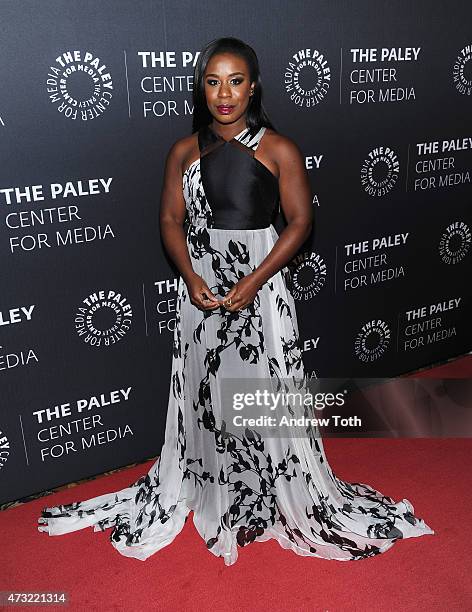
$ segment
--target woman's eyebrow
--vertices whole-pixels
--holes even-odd
[[[240,74],[244,76],[244,73],[240,72],[235,72],[228,75],[229,77]],[[205,76],[210,77],[208,76],[213,76],[218,77],[218,75],[214,73],[209,73]]]

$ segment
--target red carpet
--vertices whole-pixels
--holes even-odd
[[[300,557],[273,541],[252,544],[240,550],[238,562],[230,568],[209,552],[195,530],[190,516],[183,531],[173,543],[144,562],[121,556],[108,541],[110,530],[95,533],[90,529],[55,537],[37,532],[36,521],[42,507],[84,499],[127,486],[150,467],[151,462],[0,512],[0,531],[2,539],[0,591],[67,591],[71,599],[70,610],[205,610],[336,611],[397,610],[402,612],[419,609],[431,611],[472,609],[472,589],[470,575],[469,529],[471,517],[469,467],[472,455],[472,439],[325,439],[327,456],[338,476],[346,480],[368,483],[398,500],[404,497],[411,501],[417,513],[435,530],[436,534],[400,541],[384,554],[360,561],[342,562]],[[470,356],[467,374],[465,368],[461,376],[470,375]],[[438,376],[454,375],[443,369]]]

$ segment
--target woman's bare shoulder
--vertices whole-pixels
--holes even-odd
[[[301,159],[302,155],[301,151],[297,143],[292,138],[268,128],[267,127],[265,134],[267,141],[267,146],[276,161],[281,162],[285,160],[292,160],[295,158]]]
[[[185,166],[188,165],[188,161],[198,154],[198,133],[196,132],[190,135],[180,138],[173,143],[168,152],[167,159],[174,164],[179,165],[183,171]]]
[[[183,157],[191,151],[198,143],[198,133],[196,132],[188,136],[181,137],[173,143],[169,150],[169,154],[172,154],[172,156]]]

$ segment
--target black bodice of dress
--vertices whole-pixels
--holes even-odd
[[[264,131],[258,128],[248,129],[228,142],[214,132],[209,125],[199,129],[198,138],[200,153],[200,169],[202,184],[213,219],[212,227],[222,229],[257,229],[269,227],[278,208],[279,196],[278,180],[264,164],[254,157],[255,150]]]

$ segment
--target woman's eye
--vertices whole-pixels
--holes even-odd
[[[239,78],[235,78],[231,80],[231,83],[234,84],[239,85],[241,82],[242,84],[243,79]],[[218,81],[214,79],[211,79],[206,82],[211,86],[213,86],[218,83]]]

